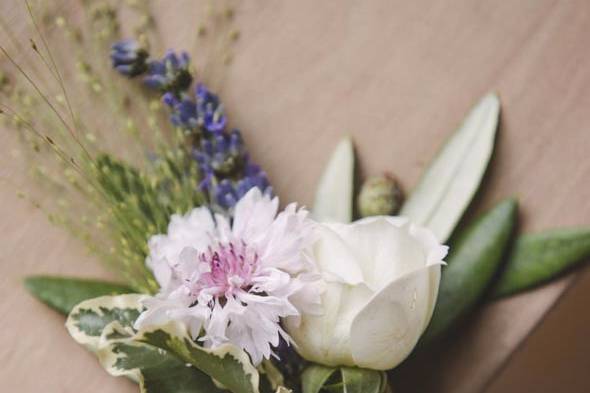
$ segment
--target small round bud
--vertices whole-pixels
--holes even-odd
[[[396,214],[401,206],[402,200],[402,192],[396,181],[390,175],[384,175],[380,176],[374,176],[367,179],[363,184],[357,200],[357,205],[360,216],[364,217],[382,215],[392,215]]]

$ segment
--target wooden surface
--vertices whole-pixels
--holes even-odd
[[[416,183],[425,165],[470,107],[483,94],[493,89],[501,96],[503,111],[497,149],[484,189],[470,213],[475,214],[507,196],[518,196],[521,206],[521,228],[526,231],[590,223],[590,167],[589,152],[590,96],[590,3],[583,1],[522,0],[509,2],[473,1],[273,1],[254,0],[237,3],[236,24],[242,33],[232,65],[219,75],[205,74],[220,93],[233,124],[243,130],[251,154],[266,169],[282,202],[294,201],[309,204],[327,153],[344,133],[353,135],[364,174],[373,174],[387,169],[396,175],[408,191]],[[131,382],[110,378],[96,363],[95,358],[77,346],[66,334],[62,318],[30,298],[22,289],[22,276],[34,273],[72,274],[82,276],[109,277],[94,260],[86,256],[81,245],[59,229],[50,226],[42,215],[17,198],[12,187],[0,182],[0,234],[0,312],[3,322],[0,344],[2,390],[25,392],[136,392]],[[481,393],[507,359],[571,282],[570,276],[544,288],[484,307],[435,352],[417,354],[396,373],[395,383],[400,393],[425,392]],[[194,33],[190,2],[161,1],[156,3],[167,44],[180,49]],[[13,140],[2,132],[2,176],[10,178],[16,171],[7,153]],[[515,388],[508,379],[503,389]],[[24,23],[16,17],[12,23]]]

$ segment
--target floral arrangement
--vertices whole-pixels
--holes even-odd
[[[248,154],[241,132],[232,128],[222,101],[196,76],[188,53],[169,51],[160,59],[149,50],[152,21],[145,3],[131,7],[141,15],[136,40],[119,39],[118,10],[105,4],[86,5],[92,23],[89,31],[80,31],[61,16],[54,21],[77,46],[93,44],[112,66],[96,65],[80,57],[77,67],[90,102],[85,108],[91,113],[103,104],[114,116],[103,120],[127,137],[114,146],[99,147],[93,127],[105,128],[105,123],[93,124],[82,116],[84,104],[74,105],[51,49],[28,2],[24,2],[41,43],[31,39],[31,53],[41,59],[59,92],[51,95],[2,43],[1,50],[13,67],[0,77],[5,126],[15,129],[23,144],[33,149],[35,185],[53,193],[43,202],[21,192],[21,196],[48,213],[49,219],[83,240],[122,280],[123,284],[52,276],[27,277],[26,285],[32,294],[67,317],[66,326],[73,339],[94,353],[107,373],[137,381],[142,392],[377,392],[396,391],[387,373],[399,365],[418,347],[427,350],[429,343],[442,337],[484,299],[510,295],[546,282],[590,255],[590,228],[554,230],[536,234],[516,234],[517,202],[509,198],[474,220],[461,220],[481,183],[492,154],[498,126],[500,103],[495,93],[484,96],[442,148],[405,202],[399,185],[391,174],[371,177],[355,192],[353,141],[346,137],[337,145],[322,176],[311,211],[292,202],[282,208],[266,174]],[[117,158],[116,147],[140,150],[126,159]],[[41,167],[41,152],[57,160]],[[226,8],[221,14],[230,21],[234,12]]]

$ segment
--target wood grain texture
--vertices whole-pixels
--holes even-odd
[[[233,124],[243,130],[251,154],[266,169],[281,200],[310,204],[315,186],[329,151],[345,133],[353,136],[364,174],[392,171],[408,191],[415,185],[426,164],[471,106],[481,96],[492,89],[500,94],[503,110],[497,148],[484,188],[469,214],[475,214],[507,196],[517,196],[521,205],[521,228],[526,231],[590,223],[590,162],[588,158],[590,113],[590,53],[586,47],[590,37],[590,3],[583,1],[524,0],[511,2],[458,0],[454,1],[274,1],[252,0],[237,3],[236,23],[242,33],[232,66],[222,70],[205,69],[202,75],[220,93]],[[5,325],[0,338],[0,357],[5,360],[0,376],[8,391],[73,391],[132,392],[137,390],[129,381],[113,379],[100,369],[95,359],[70,340],[63,326],[63,319],[26,295],[20,282],[24,274],[49,273],[104,277],[109,275],[84,253],[80,244],[46,222],[43,216],[14,196],[14,191],[4,183],[0,184],[1,233],[0,248],[0,311]],[[571,282],[570,276],[540,289],[483,307],[434,352],[416,354],[394,376],[398,392],[474,393],[482,391],[496,372]],[[167,46],[182,48],[195,34],[193,1],[155,1],[155,5]],[[2,153],[9,151],[13,139],[1,133]],[[6,159],[1,174],[8,178],[17,172]]]

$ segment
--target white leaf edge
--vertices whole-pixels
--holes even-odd
[[[419,183],[401,209],[400,215],[405,216],[415,223],[430,228],[441,242],[446,242],[474,196],[480,184],[492,154],[498,124],[500,109],[500,102],[497,94],[491,93],[482,98],[472,109],[459,128],[445,144],[422,177]]]
[[[132,337],[117,339],[107,339],[108,335],[115,332],[123,332],[128,333],[127,329],[121,325],[117,320],[107,325],[103,331],[99,345],[96,354],[101,365],[109,374],[116,377],[123,376],[128,378],[139,384],[140,386],[141,393],[145,392],[143,381],[143,376],[139,368],[126,370],[115,367],[117,360],[127,355],[120,353],[116,353],[113,349],[117,343],[124,343],[130,345],[146,345],[140,343],[134,342]]]
[[[140,384],[142,376],[139,369],[131,370],[121,370],[113,367],[119,356],[112,351],[112,346],[118,342],[124,342],[131,345],[153,345],[145,341],[145,334],[160,330],[168,334],[173,338],[183,343],[188,340],[195,349],[222,358],[228,354],[242,364],[245,373],[250,379],[253,392],[258,392],[259,378],[259,373],[252,364],[248,355],[238,347],[228,344],[222,345],[214,349],[204,348],[194,343],[183,324],[177,323],[170,323],[166,325],[145,329],[135,332],[122,326],[117,320],[106,325],[100,336],[90,336],[76,326],[77,320],[73,317],[82,310],[90,310],[102,314],[101,308],[116,308],[144,310],[140,302],[148,296],[135,294],[125,294],[127,295],[104,296],[84,301],[75,306],[70,313],[66,322],[66,328],[75,341],[97,355],[101,364],[110,375],[117,376],[125,376]],[[129,337],[120,339],[107,339],[108,335],[114,332],[123,332],[129,334]]]
[[[74,317],[81,309],[94,311],[100,314],[104,313],[99,308],[105,308],[110,309],[115,308],[143,310],[141,302],[147,295],[127,294],[125,295],[107,296],[103,296],[84,301],[74,307],[68,316],[65,326],[69,333],[76,342],[82,345],[92,352],[97,352],[101,345],[101,343],[104,339],[105,331],[103,330],[101,336],[90,336],[83,331],[76,325],[78,321]],[[112,321],[105,329],[112,324]]]
[[[312,217],[319,222],[335,222],[348,223],[352,221],[353,205],[354,165],[354,151],[351,138],[345,137],[338,144],[331,155],[318,184],[312,211]]]

